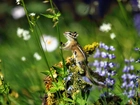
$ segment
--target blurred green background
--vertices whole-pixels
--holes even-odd
[[[34,36],[32,35],[30,40],[26,42],[17,36],[17,27],[23,28],[29,31],[29,25],[25,14],[22,18],[14,19],[12,15],[12,10],[19,5],[16,5],[16,1],[12,0],[8,0],[0,2],[0,58],[2,62],[0,63],[2,72],[4,76],[5,81],[9,83],[10,87],[19,94],[17,101],[19,103],[24,103],[21,105],[39,105],[41,102],[41,96],[43,96],[45,87],[42,79],[46,76],[40,73],[48,69],[43,58],[39,61],[35,60],[33,56],[34,53],[37,52],[41,55],[41,51],[39,49],[36,41]],[[111,45],[115,46],[116,50],[116,57],[117,55],[116,61],[121,61],[122,54],[127,58],[136,54],[132,51],[134,47],[139,45],[138,35],[134,26],[133,19],[132,10],[131,6],[129,2],[121,2],[120,5],[115,0],[111,3],[109,7],[104,7],[108,9],[103,13],[103,16],[100,16],[96,8],[89,17],[87,8],[81,0],[75,1],[73,0],[73,4],[69,4],[69,2],[60,2],[61,11],[61,16],[59,19],[59,26],[61,39],[64,43],[66,40],[62,34],[66,31],[76,31],[79,35],[78,40],[82,47],[87,44],[91,44],[93,42],[103,42],[107,44],[107,45]],[[25,3],[29,13],[36,13],[36,15],[40,15],[38,22],[40,28],[43,34],[49,35],[58,38],[58,34],[57,29],[52,27],[53,25],[52,20],[44,17],[40,14],[47,14],[46,10],[51,7],[49,3],[46,4],[39,0],[34,0],[30,1],[26,0]],[[60,51],[59,46],[55,51],[51,52],[45,52],[50,66],[51,66],[61,61]],[[107,33],[99,31],[99,27],[103,24],[101,23],[110,23],[112,28],[111,32]],[[114,40],[110,39],[110,33],[114,32],[116,36],[116,39],[120,45]],[[64,58],[71,56],[71,52],[64,51]],[[21,59],[22,55],[26,57],[26,61],[24,63]],[[56,4],[57,7],[60,4]]]

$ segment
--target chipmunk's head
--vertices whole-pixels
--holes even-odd
[[[68,31],[70,32],[65,32],[64,35],[68,40],[75,40],[78,36],[79,35],[75,32],[72,32]]]

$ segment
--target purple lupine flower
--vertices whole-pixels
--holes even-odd
[[[109,50],[109,46],[105,45],[104,48],[105,50]]]
[[[95,71],[96,72],[99,74],[101,73],[102,69],[101,67],[97,67]]]
[[[100,61],[100,67],[105,68],[106,68],[107,64],[107,61]]]
[[[100,43],[99,46],[99,48],[104,48],[105,44],[104,43]]]
[[[114,46],[110,46],[109,49],[111,51],[115,51],[115,50]]]
[[[137,51],[140,51],[140,48],[137,47],[133,50]]]
[[[97,49],[94,55],[94,58],[99,58],[101,54],[99,50],[100,49]]]
[[[124,74],[120,77],[122,77],[123,81],[126,81],[127,77],[127,74]]]
[[[103,58],[107,58],[108,56],[109,55],[105,52],[101,52],[101,57]]]
[[[127,95],[128,95],[128,98],[131,98],[135,96],[136,92],[135,90],[130,90]]]
[[[134,88],[135,87],[135,83],[133,81],[129,81],[131,82],[128,84],[128,87]]]
[[[93,62],[93,66],[98,67],[100,66],[98,65],[100,65],[98,60],[96,60]]]
[[[113,54],[108,54],[108,58],[111,59],[115,59],[117,57]]]
[[[108,86],[108,88],[111,88],[112,89],[115,83],[115,79],[112,78],[112,75],[113,77],[116,73],[114,70],[116,66],[117,65],[113,62],[111,61],[116,58],[115,54],[111,53],[114,51],[115,51],[115,50],[114,46],[107,46],[106,44],[102,43],[100,43],[99,46],[98,50],[97,48],[96,51],[94,55],[94,60],[95,58],[94,62],[90,63],[89,62],[89,66],[93,67],[94,68],[94,72],[98,73],[101,77],[102,76],[106,77],[106,81],[105,79],[104,84]]]
[[[108,77],[109,78],[106,78],[105,84],[106,82],[107,86],[113,86],[115,84],[115,80],[112,78]]]
[[[116,71],[108,70],[107,74],[108,73],[107,75],[109,76],[113,76],[116,75]]]
[[[126,88],[127,84],[127,82],[125,81],[123,82],[121,87],[124,88]]]
[[[106,70],[102,71],[98,74],[101,76],[105,76],[106,75],[106,71],[104,71]]]
[[[137,80],[135,80],[139,77],[133,73],[132,74],[132,70],[134,70],[134,65],[133,67],[132,62],[134,62],[134,59],[130,58],[131,59],[125,59],[125,64],[126,64],[123,69],[124,74],[120,77],[123,79],[123,82],[121,87],[126,91],[124,91],[124,95],[127,95],[128,98],[134,97],[135,93],[136,94],[135,90],[137,87]]]
[[[111,68],[115,67],[117,65],[115,63],[111,62],[107,64],[109,65],[108,66]]]
[[[126,64],[134,62],[134,59],[132,58],[128,59],[125,59],[125,62]]]
[[[134,62],[134,59],[131,58],[130,60],[126,59],[125,60],[125,64],[126,64],[123,69],[123,72],[128,72],[134,70],[134,65],[133,67],[132,62]]]

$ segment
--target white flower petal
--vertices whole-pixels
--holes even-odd
[[[41,44],[44,51],[52,52],[53,51],[57,48],[58,44],[58,41],[55,37],[43,35],[41,38]]]

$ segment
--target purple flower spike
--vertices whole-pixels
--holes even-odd
[[[115,51],[115,48],[112,46],[108,46],[103,43],[100,43],[99,46],[98,50],[97,48],[95,53],[94,56],[95,59],[94,62],[90,63],[89,66],[91,66],[95,69],[93,69],[94,71],[92,72],[95,72],[99,74],[99,75],[105,77],[106,79],[104,82],[106,86],[107,84],[108,88],[113,89],[115,82],[115,80],[111,77],[113,76],[117,73],[114,71],[116,65],[113,61],[112,63],[112,60],[117,57],[113,54],[110,54],[110,51]]]
[[[124,90],[124,95],[127,95],[128,98],[130,98],[134,97],[136,93],[135,90],[137,87],[137,80],[138,76],[133,73],[132,70],[134,70],[134,65],[133,67],[132,62],[134,62],[134,59],[130,58],[131,59],[125,59],[125,64],[127,65],[124,66],[123,71],[124,73],[121,77],[123,80],[122,86],[120,87],[124,88],[125,92]]]

